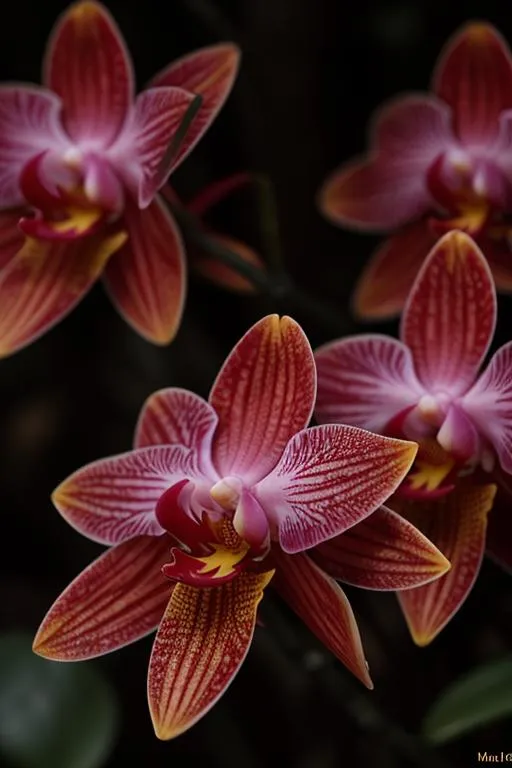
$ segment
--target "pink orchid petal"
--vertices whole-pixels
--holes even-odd
[[[504,471],[512,474],[512,341],[498,349],[483,373],[461,402],[462,408],[476,426],[481,434],[487,438],[497,453],[501,465]]]
[[[343,423],[377,432],[384,432],[385,428],[394,417],[417,403],[423,394],[423,390],[414,373],[410,351],[400,342],[386,336],[367,334],[343,339],[325,344],[314,353],[317,368],[318,386],[315,416],[320,423]]]
[[[92,658],[116,650],[141,638],[156,629],[164,614],[173,586],[161,573],[161,568],[169,558],[169,540],[166,536],[156,537],[141,536],[112,548],[105,552],[81,573],[64,591],[51,607],[40,626],[34,640],[34,651],[45,658],[63,661],[76,661]]]
[[[164,532],[155,515],[155,508],[160,498],[168,488],[185,479],[203,479],[195,453],[181,445],[168,446],[150,446],[90,463],[69,476],[53,493],[52,500],[57,509],[70,525],[89,538],[102,544],[115,544],[142,535],[158,535]]]
[[[471,459],[476,458],[479,447],[479,440],[477,432],[474,426],[461,408],[457,404],[452,404],[449,408],[446,416],[436,437],[438,442],[444,450],[452,456],[463,462]]]
[[[311,417],[316,389],[316,375],[313,355],[308,340],[299,325],[292,318],[270,315],[257,322],[237,344],[225,362],[212,388],[209,400],[220,418],[213,446],[214,463],[220,475],[241,475],[247,486],[258,481],[275,466],[290,438],[307,425]]]
[[[35,86],[7,86],[0,86],[0,133],[1,137],[0,150],[0,207],[5,208],[22,205],[25,201],[20,185],[20,177],[23,166],[34,156],[41,152],[53,149],[65,150],[70,143],[63,131],[60,123],[61,101],[55,94]]]
[[[137,199],[140,208],[145,208],[152,202],[158,189],[166,182],[172,166],[172,161],[166,164],[165,157],[170,144],[194,99],[194,95],[180,88],[160,87],[143,91],[137,98],[129,121],[125,130],[109,153],[109,157]]]
[[[319,545],[311,550],[310,556],[319,567],[335,579],[362,588],[376,590],[396,590],[419,586],[435,579],[444,574],[450,568],[450,564],[436,546],[408,521],[383,505],[367,518],[342,534]]]
[[[201,106],[189,129],[177,156],[173,161],[172,170],[174,170],[192,150],[208,129],[224,104],[230,93],[237,75],[240,61],[240,50],[233,44],[227,42],[200,49],[177,60],[153,78],[151,86],[169,86],[178,87],[202,97]]]
[[[324,214],[336,224],[377,231],[394,229],[423,214],[431,207],[431,198],[427,185],[427,170],[436,157],[453,143],[450,127],[450,111],[443,103],[432,97],[411,95],[396,100],[385,106],[377,116],[372,134],[372,152],[368,159],[351,161],[333,173],[320,192],[320,206]]]
[[[422,265],[438,238],[432,234],[425,219],[406,226],[383,243],[370,258],[359,279],[353,295],[352,302],[355,314],[364,320],[379,320],[398,315],[406,302],[408,295]]]
[[[304,430],[290,440],[277,467],[255,487],[256,495],[278,532],[280,545],[285,552],[293,554],[314,546],[341,533],[362,520],[377,509],[396,489],[407,473],[416,455],[417,444],[384,437],[350,426],[329,424]]]
[[[124,124],[133,99],[134,78],[129,54],[116,23],[106,8],[93,0],[80,0],[64,12],[54,29],[47,48],[44,65],[44,83],[62,98],[64,109],[64,124],[70,136],[76,141],[92,141],[100,147],[105,148],[113,142]]]
[[[174,444],[181,444],[188,448],[194,448],[199,453],[209,454],[211,450],[211,441],[219,419],[210,404],[194,393],[178,388],[167,388],[154,393],[144,402],[137,424],[134,444],[136,448],[144,447],[149,445]]]
[[[25,238],[18,225],[21,217],[25,213],[24,209],[18,208],[12,210],[0,211],[0,271],[6,267],[22,248],[24,243]]]
[[[399,592],[399,602],[416,645],[424,646],[430,643],[446,625],[459,609],[469,594],[478,575],[484,553],[487,517],[493,503],[496,485],[474,486],[461,484],[451,493],[431,502],[412,502],[400,510],[441,550],[451,563],[451,568],[444,576],[423,586]]]
[[[443,237],[431,251],[414,284],[402,317],[401,338],[411,350],[417,376],[426,389],[432,393],[441,391],[453,396],[463,394],[473,381],[492,340],[496,319],[496,296],[491,274],[484,256],[471,238],[461,231],[452,231]]]
[[[255,628],[257,608],[262,598],[264,589],[272,578],[272,573],[245,573],[219,587],[200,589],[183,584],[176,585],[163,620],[156,636],[150,661],[148,680],[148,696],[151,715],[156,734],[160,739],[167,740],[175,737],[187,730],[211,709],[233,680],[248,652]]]
[[[233,528],[243,541],[248,543],[253,548],[263,547],[269,543],[269,524],[264,510],[252,493],[243,488],[232,520]]]
[[[108,264],[105,274],[106,287],[116,308],[128,323],[143,337],[156,344],[168,344],[178,331],[184,305],[186,286],[186,269],[183,244],[175,222],[158,197],[146,210],[140,212],[133,202],[127,202],[124,219],[124,225],[128,233],[128,241]]]
[[[373,688],[356,620],[347,597],[337,583],[326,574],[305,554],[289,555],[275,551],[276,573],[272,583],[282,597],[326,647],[332,653],[369,689]]]
[[[437,95],[453,109],[454,128],[461,141],[469,145],[489,145],[498,136],[499,118],[502,111],[512,107],[512,61],[507,44],[495,28],[488,24],[480,22],[470,22],[449,40],[440,57],[434,77],[433,88]]]
[[[114,251],[120,247],[126,237],[123,232],[105,238],[100,235],[71,242],[26,240],[21,249],[0,274],[0,357],[10,355],[35,340],[68,314],[92,286],[103,270],[105,263]]]

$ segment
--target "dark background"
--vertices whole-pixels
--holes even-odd
[[[237,40],[243,50],[243,66],[235,91],[212,129],[172,179],[177,191],[188,197],[208,182],[242,169],[267,172],[275,187],[285,267],[300,287],[338,310],[340,327],[351,333],[359,329],[350,318],[347,302],[356,277],[377,239],[344,232],[325,222],[315,208],[314,195],[328,171],[365,147],[365,123],[380,101],[402,90],[427,88],[433,63],[445,39],[462,23],[474,17],[489,19],[512,41],[512,18],[506,2],[345,2],[326,0],[120,0],[106,3],[121,26],[134,59],[139,85],[171,60],[198,47],[227,39]],[[510,651],[512,632],[512,593],[510,580],[494,565],[486,562],[478,584],[462,610],[432,646],[420,651],[411,642],[393,595],[350,590],[376,688],[368,693],[331,659],[272,596],[266,597],[262,615],[267,628],[259,630],[246,664],[225,697],[203,721],[175,742],[164,744],[154,738],[146,705],[145,680],[151,638],[97,662],[114,682],[122,703],[122,731],[108,766],[194,766],[201,758],[220,768],[283,765],[304,768],[375,765],[379,768],[412,765],[476,765],[478,751],[512,750],[506,725],[490,727],[433,753],[406,734],[417,734],[423,715],[447,683],[476,664]],[[239,297],[191,276],[185,322],[170,348],[152,348],[122,323],[98,285],[71,316],[37,343],[0,364],[0,497],[1,531],[0,628],[36,629],[47,608],[64,587],[101,550],[66,526],[49,502],[49,493],[66,475],[90,460],[129,449],[138,410],[148,394],[162,386],[180,385],[206,395],[220,363],[247,327],[269,311],[290,312],[302,323],[314,346],[335,336],[336,329],[292,298]],[[68,4],[54,0],[3,3],[0,30],[0,79],[38,82],[44,42],[57,14]],[[224,213],[217,223],[251,239],[255,234],[251,209]],[[500,299],[500,338],[510,337],[511,299]]]

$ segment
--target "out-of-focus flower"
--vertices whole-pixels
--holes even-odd
[[[57,600],[42,623],[34,643],[35,651],[51,659],[75,660],[93,657],[120,647],[159,627],[150,662],[148,686],[150,708],[157,736],[164,739],[175,737],[193,725],[217,701],[237,672],[249,648],[264,587],[271,581],[309,627],[370,688],[371,684],[355,619],[342,589],[303,552],[314,547],[313,556],[336,562],[346,580],[385,589],[423,584],[445,572],[449,563],[416,528],[379,505],[396,489],[413,462],[417,445],[347,426],[329,425],[307,428],[316,394],[316,371],[310,346],[300,327],[290,318],[273,315],[258,322],[233,349],[214,383],[208,402],[185,390],[169,389],[152,394],[143,408],[136,431],[135,450],[90,464],[69,477],[55,492],[52,500],[65,519],[85,536],[112,547],[81,574]]]
[[[0,87],[0,267],[0,355],[10,354],[38,337],[71,310],[102,273],[115,306],[136,330],[153,343],[167,344],[176,334],[182,313],[186,283],[183,247],[177,225],[156,193],[209,127],[231,90],[239,63],[239,49],[228,43],[202,49],[176,61],[152,80],[151,85],[134,99],[134,78],[130,57],[114,20],[102,5],[91,0],[83,0],[71,6],[56,24],[44,59],[44,87],[11,84]],[[192,119],[183,137],[181,133],[185,119]],[[203,100],[195,116],[192,111],[199,97]]]
[[[512,472],[512,341],[497,351],[482,374],[477,375],[493,336],[496,319],[496,297],[492,277],[485,258],[471,238],[463,232],[453,231],[444,236],[431,251],[413,286],[402,317],[400,341],[381,335],[368,334],[344,339],[322,346],[315,354],[319,377],[316,416],[320,422],[345,422],[380,433],[399,435],[420,442],[416,463],[391,503],[436,543],[452,564],[451,570],[439,582],[403,594],[400,600],[416,642],[426,644],[441,630],[465,599],[478,573],[485,546],[487,515],[492,505],[497,483]],[[496,526],[504,512],[502,505],[493,511]]]
[[[512,290],[512,258],[510,216],[512,212],[512,61],[508,46],[496,30],[488,24],[473,21],[461,29],[446,45],[435,70],[431,94],[407,94],[384,106],[377,115],[372,128],[370,155],[345,164],[329,178],[321,191],[320,204],[325,215],[339,225],[370,231],[398,231],[377,251],[364,271],[355,293],[354,308],[361,317],[376,318],[397,314],[402,308],[419,268],[439,236],[452,229],[464,230],[478,240],[491,267],[498,289]]]

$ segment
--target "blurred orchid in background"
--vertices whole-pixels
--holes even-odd
[[[213,386],[208,402],[186,390],[166,388],[149,397],[138,420],[134,451],[92,463],[73,474],[54,492],[53,502],[66,520],[88,538],[112,546],[66,589],[47,614],[34,641],[35,652],[55,660],[82,660],[117,649],[159,627],[150,662],[148,684],[149,703],[156,734],[164,740],[181,734],[205,714],[227,688],[248,652],[256,622],[256,613],[264,588],[271,582],[322,642],[368,687],[372,687],[355,618],[342,589],[314,561],[329,560],[347,582],[391,590],[424,584],[446,572],[449,564],[432,543],[400,516],[380,506],[404,479],[416,455],[415,443],[376,435],[352,426],[328,425],[308,428],[316,393],[316,370],[309,342],[295,321],[272,314],[253,326],[230,353]]]
[[[129,54],[114,20],[100,3],[84,0],[71,6],[57,23],[49,42],[44,61],[44,87],[11,84],[0,87],[0,208],[0,334],[0,355],[6,356],[33,341],[71,310],[103,272],[108,292],[123,317],[142,335],[156,344],[166,344],[175,336],[181,317],[187,284],[182,239],[171,215],[157,193],[172,172],[190,152],[213,121],[232,88],[239,64],[239,51],[232,43],[207,47],[177,60],[154,78],[149,87],[134,100],[134,77]]]
[[[439,236],[453,229],[464,230],[476,239],[488,260],[499,290],[512,290],[512,261],[510,217],[512,213],[512,59],[507,44],[493,27],[483,22],[471,22],[462,28],[447,44],[436,66],[431,94],[412,94],[403,96],[384,106],[376,116],[370,136],[370,155],[345,164],[327,180],[320,194],[320,206],[325,215],[336,224],[368,231],[383,232],[397,230],[380,248],[364,270],[355,293],[354,309],[363,318],[380,318],[396,314],[401,310],[419,268]]]
[[[396,435],[419,441],[419,452],[413,468],[390,504],[415,524],[441,549],[452,564],[451,570],[436,583],[401,594],[400,600],[415,641],[426,644],[443,628],[467,596],[477,576],[485,548],[487,521],[498,483],[504,493],[512,471],[512,342],[498,349],[481,375],[477,374],[492,341],[496,320],[496,294],[488,264],[476,244],[464,232],[454,231],[445,235],[431,251],[413,286],[402,317],[400,341],[376,333],[351,337],[323,345],[315,354],[319,378],[316,416],[320,422],[343,422],[385,434]],[[499,529],[509,527],[510,495],[508,508],[499,505],[492,511]],[[506,545],[502,541],[496,558],[504,562],[503,551]]]

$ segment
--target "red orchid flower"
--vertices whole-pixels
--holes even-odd
[[[74,473],[54,492],[53,501],[66,520],[88,538],[113,547],[87,568],[59,597],[43,621],[33,644],[37,653],[55,660],[82,660],[117,649],[158,628],[149,668],[149,704],[157,736],[167,740],[188,729],[213,706],[235,676],[249,649],[262,592],[271,579],[279,591],[312,630],[367,686],[372,687],[354,616],[342,589],[303,552],[319,545],[316,555],[336,561],[348,582],[364,581],[376,588],[415,586],[436,578],[448,568],[447,560],[418,530],[392,512],[378,508],[397,487],[414,460],[416,445],[338,424],[307,428],[316,394],[316,372],[312,351],[302,330],[293,320],[272,315],[258,322],[233,349],[215,381],[208,402],[181,388],[162,390],[149,397],[139,419],[133,451],[90,464]],[[325,543],[332,542],[331,550],[321,553]]]
[[[364,271],[355,293],[354,308],[361,317],[380,318],[398,313],[402,308],[419,268],[440,235],[452,229],[462,229],[477,239],[488,260],[498,288],[512,290],[512,260],[510,218],[512,211],[512,172],[511,151],[512,123],[512,60],[508,46],[496,30],[486,23],[473,22],[465,26],[447,43],[436,66],[431,93],[405,95],[384,106],[377,115],[372,128],[370,155],[345,164],[329,178],[321,191],[320,204],[324,214],[337,224],[369,231],[398,231],[377,251]]]
[[[505,489],[503,479],[512,475],[512,341],[498,350],[478,378],[478,372],[491,342],[496,321],[496,297],[492,276],[484,256],[469,236],[456,230],[444,236],[432,250],[415,281],[402,316],[400,341],[382,335],[366,334],[336,341],[320,348],[315,355],[319,377],[316,416],[320,422],[344,422],[385,434],[399,434],[420,443],[418,459],[391,506],[404,514],[434,542],[452,563],[451,571],[436,583],[401,594],[400,600],[416,642],[426,644],[444,627],[466,598],[478,574],[486,542],[487,515],[492,506],[497,482]],[[493,529],[506,531],[506,522],[500,519],[511,511],[501,504],[493,510]],[[504,541],[496,558],[503,562]]]
[[[183,247],[175,222],[157,193],[172,171],[187,156],[214,119],[231,90],[239,63],[239,49],[228,43],[205,48],[176,61],[154,78],[149,87],[134,99],[134,75],[128,51],[113,19],[102,5],[91,0],[83,0],[71,6],[58,21],[49,41],[44,64],[44,88],[26,85],[3,85],[0,89],[0,267],[0,355],[8,355],[36,339],[70,311],[102,273],[115,306],[136,331],[155,344],[169,343],[179,326],[184,301],[186,281]],[[168,153],[196,97],[203,99],[176,152]]]

